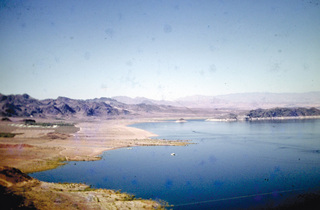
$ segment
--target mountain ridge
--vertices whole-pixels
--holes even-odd
[[[77,118],[86,117],[116,117],[130,115],[134,116],[138,115],[158,113],[171,113],[177,111],[184,111],[171,106],[146,104],[143,103],[134,105],[126,104],[117,101],[113,99],[104,97],[102,98],[89,99],[85,100],[79,99],[73,99],[65,97],[59,97],[56,99],[49,99],[39,100],[32,97],[27,94],[7,95],[0,94],[0,116],[9,117],[38,117],[42,118],[51,117],[79,117]]]
[[[115,97],[111,98],[105,97],[90,99],[73,99],[61,96],[54,99],[47,99],[39,100],[34,98],[27,94],[7,95],[0,94],[0,115],[6,117],[37,117],[44,118],[48,117],[79,118],[85,117],[112,118],[134,116],[166,116],[170,116],[187,115],[195,117],[203,116],[219,112],[219,110],[232,111],[240,110],[265,109],[277,107],[287,107],[291,108],[296,107],[320,107],[320,92],[311,92],[307,93],[255,93],[233,94],[214,96],[204,96],[198,95],[181,98],[174,101],[156,100],[140,97],[136,98],[124,97]]]
[[[180,107],[197,108],[227,108],[246,109],[261,108],[284,107],[320,107],[320,91],[312,91],[314,92],[298,93],[281,93],[261,92],[243,93],[239,93],[220,95],[213,96],[197,95],[190,96],[179,98],[175,100],[171,101],[161,100],[157,100],[140,97],[132,98],[125,96],[121,96],[111,97],[121,102],[125,103],[128,102],[132,104],[136,104],[141,103],[142,99],[147,103],[158,104],[162,104]]]

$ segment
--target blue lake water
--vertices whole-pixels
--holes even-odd
[[[119,190],[133,194],[139,197],[165,200],[174,205],[174,209],[218,209],[271,207],[286,202],[297,194],[320,190],[320,120],[301,120],[242,122],[208,122],[201,120],[193,120],[186,123],[166,122],[137,124],[133,126],[144,129],[159,135],[155,138],[175,140],[180,139],[192,140],[193,144],[181,147],[175,146],[162,146],[134,147],[131,151],[125,148],[106,152],[102,156],[102,161],[72,162],[53,170],[30,174],[31,176],[43,181],[56,182],[78,182],[85,183],[97,188],[105,188]],[[170,154],[175,152],[176,156]]]

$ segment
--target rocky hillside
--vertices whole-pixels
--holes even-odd
[[[127,99],[127,103],[121,102],[113,98],[99,98],[84,100],[80,100],[63,97],[59,97],[56,99],[50,99],[40,100],[33,98],[27,94],[19,95],[6,95],[0,94],[0,116],[5,117],[29,117],[52,118],[78,118],[89,117],[110,118],[138,116],[147,117],[149,116],[154,117],[165,117],[188,116],[193,117],[206,116],[210,116],[223,113],[229,113],[231,109],[218,110],[220,106],[217,104],[221,103],[221,108],[223,103],[227,107],[231,107],[235,110],[240,107],[231,105],[222,100],[212,100],[211,108],[201,107],[196,108],[198,103],[201,104],[206,104],[207,98],[199,96],[196,100],[185,102],[185,104],[179,102],[177,106],[171,106],[168,102],[162,101],[149,101],[145,98],[141,98],[140,102]],[[248,118],[254,118],[302,116],[309,116],[320,115],[320,111],[315,108],[309,108],[311,104],[310,104],[304,108],[294,108],[278,106],[280,108],[264,109],[255,109],[246,114]],[[189,102],[193,104],[196,107],[188,106]],[[245,109],[249,110],[251,106],[248,105]],[[161,102],[165,102],[164,106]]]
[[[150,200],[136,199],[134,195],[130,195],[125,193],[116,192],[112,190],[102,189],[94,189],[87,185],[75,183],[54,183],[42,182],[29,176],[18,169],[6,166],[0,166],[0,197],[1,209],[5,210],[18,209],[163,209],[161,205],[158,202]]]
[[[320,110],[315,108],[275,108],[271,109],[260,109],[252,110],[246,115],[250,118],[262,118],[281,117],[293,117],[312,116],[320,116]]]
[[[101,102],[96,102],[80,100],[75,100],[67,98],[61,97],[54,99],[38,100],[33,98],[26,94],[21,95],[0,95],[0,105],[1,115],[10,117],[14,116],[21,117],[28,117],[32,116],[37,117],[60,116],[71,116],[79,114],[86,116],[116,115],[118,115],[127,112],[122,109],[117,109],[105,103]]]
[[[79,100],[63,97],[59,97],[56,99],[52,99],[38,100],[33,98],[26,94],[20,95],[4,95],[0,94],[0,116],[7,117],[47,117],[114,117],[119,116],[149,114],[167,112],[175,112],[175,108],[171,106],[160,105],[142,104],[129,105],[122,103],[110,98],[104,98],[84,100]]]

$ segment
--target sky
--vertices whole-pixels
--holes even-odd
[[[161,100],[170,100],[193,95],[217,95],[250,92],[301,92],[320,91],[320,0],[314,0],[152,0],[67,0],[0,0],[0,94],[21,94],[26,93],[37,99],[54,98],[62,96],[78,99],[86,99],[117,96],[144,97]]]

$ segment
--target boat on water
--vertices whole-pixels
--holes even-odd
[[[188,122],[183,118],[179,118],[181,119],[174,121],[177,123],[183,123]]]

